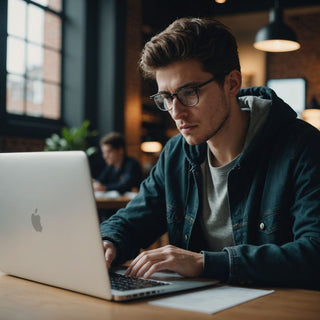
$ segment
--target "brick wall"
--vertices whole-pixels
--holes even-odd
[[[23,138],[21,137],[0,137],[0,152],[24,152],[37,151],[41,151],[44,149],[45,141],[42,139]]]
[[[286,22],[296,33],[298,39],[302,47],[297,51],[285,53],[268,53],[268,59],[267,76],[269,79],[288,78],[305,78],[307,83],[306,98],[306,104],[309,105],[314,96],[320,103],[320,13],[291,16]]]

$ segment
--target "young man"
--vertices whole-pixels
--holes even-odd
[[[126,155],[124,138],[120,133],[112,132],[103,137],[100,141],[100,146],[103,158],[107,164],[97,179],[93,181],[93,187],[94,191],[109,191],[114,190],[123,193],[127,191],[131,191],[133,188],[138,189],[142,180],[142,168],[137,160]]]
[[[138,254],[127,270],[128,275],[150,277],[154,272],[167,269],[188,277],[202,276],[216,278],[230,283],[309,287],[320,288],[320,133],[312,126],[296,118],[296,113],[270,89],[261,87],[250,88],[241,90],[241,74],[236,41],[227,28],[216,20],[184,18],[176,21],[165,30],[151,39],[145,46],[141,56],[140,65],[144,75],[156,79],[159,92],[152,96],[158,108],[169,112],[180,132],[167,143],[150,175],[141,185],[140,192],[129,204],[101,226],[107,265],[121,263],[133,257],[167,231],[171,245]]]

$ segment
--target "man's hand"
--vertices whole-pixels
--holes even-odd
[[[116,255],[116,250],[114,246],[111,242],[107,241],[104,241],[103,244],[104,249],[105,253],[105,257],[107,268],[109,269],[111,266],[112,261],[115,259]]]
[[[202,273],[203,267],[203,256],[202,254],[189,251],[169,245],[163,247],[143,252],[135,258],[127,269],[126,274],[132,276],[148,278],[154,273],[160,271],[169,270],[186,277],[198,277]]]

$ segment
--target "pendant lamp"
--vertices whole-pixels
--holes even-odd
[[[284,52],[298,50],[300,47],[295,34],[293,30],[283,22],[283,11],[279,4],[279,0],[275,0],[274,4],[274,8],[271,9],[269,16],[269,24],[259,30],[256,35],[254,45],[253,45],[256,49],[269,52]]]

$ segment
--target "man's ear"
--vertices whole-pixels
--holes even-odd
[[[233,70],[226,76],[227,84],[227,89],[231,95],[236,96],[237,96],[241,88],[242,80],[241,72],[240,72],[237,70]]]

